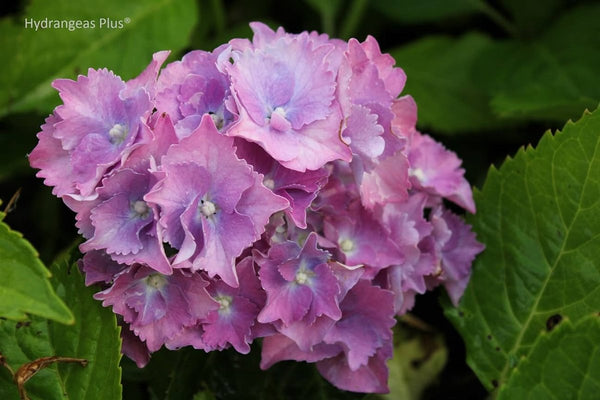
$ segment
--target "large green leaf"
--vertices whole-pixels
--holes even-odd
[[[489,95],[473,78],[472,68],[480,53],[492,44],[492,40],[482,34],[470,33],[457,39],[445,36],[431,36],[390,52],[396,60],[397,65],[405,70],[407,77],[407,83],[404,92],[413,95],[419,107],[418,126],[425,129],[432,128],[441,133],[452,133],[469,132],[494,128],[499,124],[489,107]]]
[[[573,324],[569,320],[563,321],[548,334],[542,334],[534,344],[529,356],[522,361],[498,396],[499,400],[527,399],[536,400],[541,398],[558,400],[569,399],[597,399],[600,392],[600,352],[597,347],[600,342],[600,318],[597,314]]]
[[[52,266],[53,275],[52,282],[57,292],[71,308],[75,316],[75,325],[68,326],[37,318],[25,323],[17,323],[6,320],[0,321],[0,351],[14,370],[23,364],[41,357],[52,356],[74,357],[88,360],[87,367],[82,367],[77,364],[56,364],[39,372],[25,386],[32,400],[77,399],[96,400],[121,398],[120,341],[116,318],[110,309],[102,307],[100,303],[92,298],[95,289],[85,287],[82,276],[76,264],[70,265],[67,259],[63,259]],[[0,398],[8,400],[18,400],[17,389],[6,372],[0,372]]]
[[[600,18],[600,4],[589,4],[574,9],[565,14],[535,39],[526,41],[516,40],[497,42],[484,51],[476,65],[478,75],[477,81],[492,95],[491,105],[496,114],[505,117],[561,121],[577,117],[586,108],[594,108],[600,100],[600,80],[596,77],[600,67],[600,26],[597,22]]]
[[[51,274],[39,259],[36,251],[29,242],[24,239],[21,234],[10,229],[8,225],[2,221],[4,214],[0,211],[0,317],[16,320],[25,319],[27,313],[49,318],[64,323],[73,323],[73,315],[53,290],[48,280]]]
[[[68,0],[33,0],[26,9],[25,15],[17,18],[5,18],[0,21],[0,49],[5,56],[5,62],[0,64],[0,116],[12,112],[34,109],[48,113],[58,102],[58,97],[50,84],[54,78],[74,78],[80,73],[86,74],[88,67],[100,68],[105,67],[113,70],[125,79],[135,76],[150,62],[153,52],[167,49],[178,51],[186,46],[197,15],[196,2],[192,0],[149,0],[138,2],[108,0],[101,3],[91,0],[72,1]],[[50,20],[69,21],[94,22],[94,28],[66,29],[35,29],[34,22],[42,23]]]
[[[545,134],[535,149],[529,147],[518,152],[514,159],[509,159],[498,169],[492,167],[481,191],[476,191],[475,196],[478,212],[469,219],[481,242],[486,245],[486,249],[473,265],[473,275],[458,308],[446,307],[446,313],[460,332],[467,345],[467,361],[487,389],[503,387],[536,345],[539,336],[562,317],[575,323],[584,316],[600,312],[600,108],[592,113],[586,112],[577,123],[568,122],[561,133]]]

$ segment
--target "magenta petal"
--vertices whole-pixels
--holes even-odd
[[[263,287],[267,293],[267,303],[258,316],[258,321],[262,323],[272,322],[281,319],[286,325],[301,319],[308,313],[313,297],[311,289],[304,285],[299,285],[294,282],[289,282],[283,279],[275,267],[267,267],[263,266],[260,270],[259,274]]]
[[[121,324],[122,353],[135,362],[138,368],[144,368],[150,360],[150,352],[146,344],[139,339],[130,328],[128,324]]]
[[[239,352],[243,354],[249,353],[250,349],[249,344],[251,340],[251,328],[254,323],[259,308],[249,300],[241,296],[230,297],[229,300],[225,299],[227,295],[221,295],[217,293],[215,298],[219,301],[224,302],[232,302],[226,306],[221,305],[221,309],[211,312],[208,316],[206,322],[203,326],[204,332],[203,339],[209,349],[222,349],[226,347],[230,344]]]
[[[317,368],[323,377],[337,387],[343,390],[366,393],[388,393],[389,389],[387,384],[388,376],[387,360],[392,357],[392,345],[390,340],[379,350],[376,355],[370,358],[367,364],[361,366],[355,370],[351,369],[346,361],[344,355],[340,355],[317,362]]]
[[[391,327],[395,324],[392,292],[373,286],[367,281],[361,280],[349,291],[341,304],[342,312],[342,319],[335,324],[327,334],[325,338],[326,343],[338,343],[342,345],[347,356],[350,369],[355,371],[361,366],[366,365],[379,348],[392,338]]]
[[[218,274],[227,284],[236,288],[239,284],[234,265],[235,260],[249,244],[251,244],[255,238],[253,225],[250,218],[239,214],[234,213],[228,214],[223,212],[212,221],[203,220],[204,246],[194,261],[194,268],[201,268],[207,271],[211,277]]]
[[[39,142],[29,156],[29,161],[32,167],[40,169],[35,176],[43,178],[45,185],[53,187],[52,193],[59,197],[75,192],[75,174],[70,163],[70,156],[68,151],[63,149],[61,141],[53,136],[55,124],[62,120],[54,114],[51,114],[42,126],[42,130],[37,135]]]
[[[287,360],[291,360],[311,362],[319,361],[337,355],[341,350],[339,346],[326,344],[322,343],[313,347],[312,351],[304,351],[299,348],[294,341],[284,335],[276,334],[271,336],[264,338],[262,348],[260,368],[266,370],[274,364],[280,361]]]
[[[376,163],[373,170],[362,175],[362,180],[359,188],[363,205],[368,209],[372,209],[379,204],[385,204],[391,202],[402,202],[406,200],[408,196],[408,190],[411,187],[408,174],[409,170],[409,164],[407,158],[400,152],[399,152]]]
[[[415,133],[412,138],[408,155],[410,166],[411,183],[418,188],[421,188],[431,194],[445,197],[454,201],[460,206],[473,213],[475,212],[475,205],[473,201],[470,186],[464,178],[464,169],[460,168],[461,160],[452,152],[447,150],[440,144],[427,135]]]
[[[99,205],[92,210],[91,217],[92,222],[96,228],[94,237],[89,240],[80,247],[84,252],[88,249],[106,249],[107,253],[127,254],[139,252],[143,247],[140,237],[140,232],[142,228],[152,222],[152,215],[150,212],[144,217],[138,216],[131,208],[133,207],[127,194],[122,193],[114,196]]]
[[[120,264],[113,260],[109,255],[102,251],[93,250],[84,254],[83,258],[79,262],[79,266],[85,274],[85,281],[86,287],[96,283],[108,283],[112,282],[115,276],[126,269],[127,265]]]
[[[171,51],[160,51],[153,54],[151,63],[146,67],[142,73],[135,78],[126,82],[126,88],[122,93],[122,95],[128,97],[132,95],[141,88],[150,94],[151,99],[154,95],[155,87],[159,71],[162,65],[169,55]]]
[[[295,342],[300,350],[305,351],[310,351],[317,345],[322,343],[327,333],[335,323],[335,320],[323,315],[313,320],[306,317],[302,319],[287,325],[280,323],[275,324],[277,331],[286,336]]]

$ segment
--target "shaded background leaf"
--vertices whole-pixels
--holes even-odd
[[[89,67],[111,69],[125,79],[135,76],[150,62],[154,51],[169,49],[176,52],[187,45],[192,28],[196,20],[197,11],[193,0],[148,0],[141,2],[126,2],[118,0],[106,0],[100,4],[89,0],[79,1],[57,0],[53,1],[33,0],[26,8],[24,15],[11,18],[3,18],[0,22],[0,46],[8,55],[10,62],[0,63],[0,116],[13,112],[32,110],[48,113],[60,102],[57,93],[49,84],[56,78],[74,78],[79,74],[86,74]],[[94,29],[44,29],[36,31],[32,24],[34,20],[39,22],[45,20],[92,21],[96,24]]]
[[[600,100],[600,82],[597,78],[597,73],[600,69],[600,26],[597,22],[600,18],[600,4],[587,4],[566,12],[553,24],[547,26],[540,36],[530,40],[514,40],[497,42],[485,50],[476,66],[480,75],[478,80],[485,89],[490,91],[492,108],[499,116],[526,118],[531,119],[564,121],[570,118],[577,118],[585,108],[594,108]]]
[[[472,66],[482,52],[492,44],[492,40],[486,36],[478,33],[470,33],[458,38],[443,36],[430,36],[390,52],[395,57],[397,66],[404,69],[407,75],[407,82],[403,93],[411,94],[416,100],[419,110],[417,124],[422,129],[433,129],[437,132],[450,133],[461,133],[492,129],[499,124],[489,106],[489,94],[472,78]]]
[[[592,113],[586,112],[578,122],[566,124],[562,132],[545,134],[537,147],[519,151],[514,159],[507,160],[500,169],[491,168],[482,190],[475,193],[478,210],[477,215],[468,218],[481,241],[486,244],[486,250],[475,262],[470,283],[458,308],[447,305],[446,314],[456,326],[467,344],[467,361],[485,386],[490,390],[504,386],[515,369],[531,351],[538,337],[557,314],[574,322],[600,309],[600,200],[600,109]]]

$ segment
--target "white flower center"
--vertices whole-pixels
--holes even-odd
[[[231,296],[227,296],[223,295],[224,296],[220,296],[216,297],[216,301],[219,303],[219,311],[227,311],[229,310],[233,300]]]
[[[295,278],[295,282],[301,285],[307,284],[308,279],[314,274],[310,271],[304,270],[305,269],[301,269],[296,272]]]
[[[216,212],[216,207],[214,203],[210,201],[206,200],[201,200],[201,203],[199,207],[200,211],[204,216],[209,217],[215,214]]]
[[[353,250],[354,248],[354,243],[352,240],[348,239],[341,240],[340,247],[343,252],[349,252]]]
[[[150,209],[146,202],[141,200],[138,200],[133,203],[132,207],[135,214],[139,217],[143,219],[147,217],[149,215]]]
[[[263,185],[269,189],[273,190],[275,185],[275,183],[273,179],[271,178],[265,178],[263,181]]]
[[[224,120],[223,116],[220,115],[212,112],[208,112],[211,117],[217,129],[217,130],[221,130],[223,128],[224,124]]]
[[[127,137],[128,131],[127,127],[123,125],[119,124],[115,124],[108,132],[111,144],[121,144],[125,139]]]
[[[409,171],[409,176],[413,176],[417,178],[420,182],[424,182],[426,180],[426,176],[422,169],[418,168],[410,168]]]
[[[281,132],[285,132],[291,129],[291,123],[287,119],[285,110],[281,107],[277,107],[268,117],[270,122],[270,126],[276,131]]]
[[[278,114],[283,117],[285,118],[286,117],[286,113],[284,109],[281,107],[276,107],[273,112],[274,113]]]
[[[163,275],[159,274],[151,274],[145,278],[146,284],[158,290],[165,286],[167,284],[167,280]]]

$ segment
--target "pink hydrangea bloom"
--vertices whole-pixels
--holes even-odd
[[[475,213],[475,204],[459,158],[432,138],[417,131],[417,106],[411,95],[400,96],[407,78],[389,54],[382,53],[375,39],[341,41],[315,32],[290,33],[252,22],[253,39],[234,39],[210,52],[195,50],[160,70],[169,52],[157,52],[141,74],[128,82],[107,69],[93,70],[75,80],[59,79],[53,83],[63,101],[45,121],[29,159],[41,178],[75,213],[76,225],[85,240],[79,247],[84,254],[79,263],[88,284],[101,287],[95,297],[120,316],[124,353],[142,367],[148,363],[151,354],[163,346],[174,350],[188,345],[208,352],[231,347],[245,355],[255,339],[262,338],[261,369],[283,360],[310,361],[330,383],[344,390],[382,393],[387,391],[387,361],[391,358],[394,315],[402,315],[414,306],[417,295],[444,284],[452,303],[457,304],[468,282],[472,260],[483,248],[462,218],[446,209],[444,200]]]

